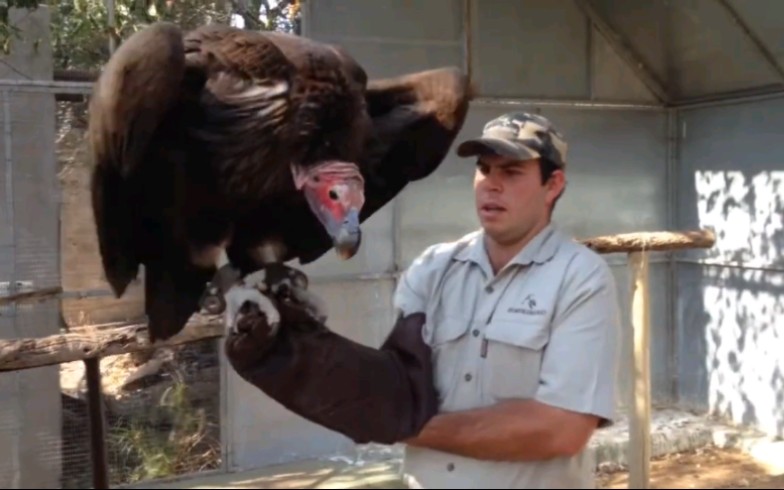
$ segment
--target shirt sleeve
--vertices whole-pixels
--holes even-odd
[[[421,280],[415,267],[408,269],[402,274],[395,290],[393,303],[396,313],[405,316],[413,313],[425,311],[426,303],[426,297],[424,293]]]
[[[400,277],[394,295],[393,304],[396,314],[409,315],[413,313],[425,312],[429,295],[434,269],[434,258],[437,253],[437,246],[430,246],[421,253],[410,265]]]
[[[561,290],[558,307],[554,316],[550,339],[543,354],[540,382],[536,397],[541,402],[568,410],[600,416],[600,428],[614,424],[615,415],[620,327],[620,314],[615,282],[608,266],[600,256],[591,254],[579,254],[571,264]]]

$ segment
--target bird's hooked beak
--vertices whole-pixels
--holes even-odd
[[[351,259],[359,249],[361,242],[360,213],[364,203],[364,180],[356,164],[339,161],[328,161],[313,167],[303,167],[292,164],[292,171],[296,188],[302,190],[311,209],[332,239],[335,250],[343,260]]]

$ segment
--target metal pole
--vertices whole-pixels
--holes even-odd
[[[10,242],[13,252],[9,281],[11,287],[10,294],[17,292],[13,289],[16,282],[16,253],[17,247],[15,207],[15,188],[14,183],[15,177],[14,172],[12,127],[10,103],[10,97],[7,90],[2,90],[3,127],[4,131],[3,140],[5,168],[5,192],[6,196],[5,209],[10,236]]]
[[[539,106],[560,107],[574,109],[629,110],[637,111],[642,110],[664,112],[668,109],[664,105],[633,102],[604,101],[581,99],[550,99],[528,98],[506,98],[483,96],[479,96],[472,103],[473,105],[492,106],[523,106],[528,105]]]
[[[105,0],[105,4],[107,11],[107,15],[108,37],[109,37],[108,44],[109,52],[110,56],[113,54],[116,48],[116,42],[114,34],[115,29],[116,25],[115,18],[115,5],[114,0]]]
[[[86,370],[89,420],[93,479],[93,489],[109,489],[107,452],[105,442],[105,434],[103,404],[101,393],[102,389],[101,384],[100,360],[99,356],[83,360]]]
[[[5,190],[6,196],[5,209],[10,237],[11,258],[8,280],[8,294],[16,293],[17,239],[15,225],[15,197],[13,152],[12,145],[12,126],[9,96],[8,91],[2,90],[2,104],[4,133],[3,138],[5,170]],[[8,443],[13,444],[11,466],[13,473],[12,485],[19,485],[21,480],[22,468],[20,453],[22,429],[20,425],[14,432],[13,441]],[[15,303],[7,306],[11,315],[11,324],[14,335],[19,335],[19,324],[17,320],[17,308]],[[13,388],[16,394],[21,393],[21,377],[18,372],[13,374]],[[16,403],[17,423],[19,423],[24,407]]]

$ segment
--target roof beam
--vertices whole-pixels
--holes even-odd
[[[779,77],[784,84],[784,68],[779,64],[777,59],[767,47],[742,18],[735,8],[730,4],[728,0],[715,0],[732,19],[740,29],[748,40],[752,43],[763,59],[769,66]]]
[[[667,105],[670,103],[670,95],[664,84],[642,60],[641,56],[633,49],[627,40],[616,31],[596,9],[590,0],[574,0],[575,4],[581,9],[614,50],[626,63],[653,94],[658,99],[660,103]]]

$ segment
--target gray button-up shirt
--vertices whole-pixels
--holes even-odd
[[[594,414],[602,418],[602,426],[609,425],[615,416],[616,376],[620,327],[619,309],[615,283],[608,266],[601,256],[566,236],[550,224],[494,277],[480,230],[455,241],[429,247],[408,268],[396,290],[395,307],[405,313],[419,311],[428,314],[423,336],[433,349],[436,387],[440,394],[440,409],[445,412],[484,407],[506,399],[534,398],[544,403],[574,411]],[[584,452],[574,457],[530,462],[496,462],[482,461],[422,448],[407,447],[403,470],[414,485],[430,488],[594,488],[593,464]]]

